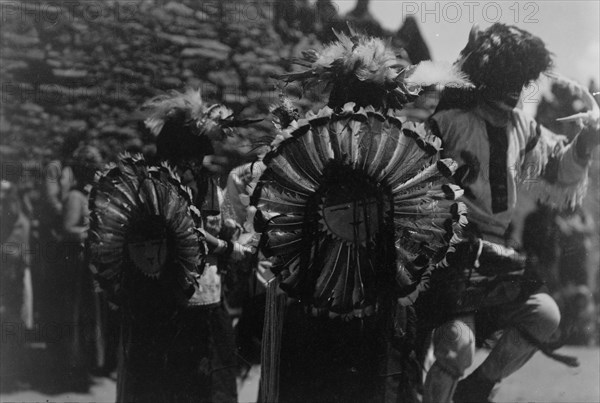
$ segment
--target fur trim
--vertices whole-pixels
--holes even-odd
[[[581,204],[587,193],[588,183],[587,174],[583,179],[574,184],[566,186],[562,186],[558,184],[553,184],[539,178],[532,180],[525,180],[523,186],[537,201],[559,209],[564,209],[568,208],[572,209]]]
[[[556,143],[550,148],[548,141],[544,141],[544,132],[540,132],[538,142],[534,148],[527,155],[526,160],[518,177],[518,186],[531,194],[536,200],[559,209],[572,208],[581,204],[587,192],[588,180],[587,170],[579,177],[573,177],[569,184],[558,183],[559,155],[567,143],[566,137],[561,135],[553,135],[552,140]],[[574,160],[569,163],[579,165]]]

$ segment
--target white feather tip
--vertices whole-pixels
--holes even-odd
[[[423,61],[417,65],[409,67],[406,74],[405,80],[408,84],[424,87],[435,85],[444,87],[465,88],[469,88],[473,87],[467,76],[455,66],[447,62],[443,62]]]
[[[175,113],[184,112],[184,116],[195,119],[199,119],[205,114],[205,107],[201,97],[200,90],[189,88],[183,93],[174,90],[167,94],[158,96],[150,100],[143,105],[141,110],[147,114],[147,118],[144,120],[144,124],[154,135],[158,135],[162,129],[166,120]]]

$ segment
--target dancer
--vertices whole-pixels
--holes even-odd
[[[87,268],[84,256],[84,244],[88,234],[89,223],[88,196],[95,172],[102,167],[103,161],[100,151],[95,146],[83,145],[75,150],[69,162],[73,175],[71,188],[67,190],[62,209],[62,223],[61,239],[52,254],[56,253],[58,258],[50,265],[52,269],[45,281],[45,287],[53,292],[45,292],[44,303],[49,306],[45,309],[44,322],[49,323],[64,323],[69,324],[68,330],[62,335],[48,341],[49,353],[52,358],[49,373],[45,382],[50,391],[59,391],[63,388],[84,392],[88,391],[91,384],[90,372],[94,365],[95,345],[89,341],[102,342],[96,337],[92,338],[96,325],[96,321],[94,305],[95,299],[92,275]]]
[[[421,86],[410,84],[411,79],[424,86],[439,82],[464,82],[461,77],[427,63],[406,70],[383,41],[353,33],[349,36],[337,34],[338,39],[320,52],[306,52],[303,64],[307,70],[284,77],[287,81],[300,80],[306,88],[321,84],[329,90],[327,106],[298,120],[285,105],[275,113],[279,133],[264,161],[267,167],[255,192],[257,211],[256,230],[263,233],[262,251],[274,261],[272,270],[278,276],[268,284],[262,366],[261,395],[263,402],[320,401],[338,402],[395,401],[401,387],[407,388],[410,357],[410,308],[396,309],[397,297],[406,296],[404,302],[410,305],[410,295],[416,286],[410,278],[444,257],[454,231],[460,227],[462,208],[452,200],[461,192],[445,178],[453,173],[453,161],[438,159],[439,139],[426,136],[423,126],[407,122],[401,108],[420,92]],[[280,290],[285,291],[289,299],[287,306]],[[437,73],[432,79],[426,71]]]
[[[219,141],[236,123],[227,109],[217,105],[208,107],[203,103],[198,92],[191,90],[183,94],[175,92],[149,101],[144,107],[149,116],[145,123],[157,137],[157,150],[162,166],[150,166],[140,157],[124,156],[116,167],[108,170],[99,181],[92,196],[92,226],[90,252],[100,280],[120,304],[123,313],[120,364],[117,394],[117,401],[168,401],[233,402],[237,401],[233,341],[230,320],[223,313],[219,292],[210,292],[203,274],[207,243],[212,252],[236,256],[246,252],[243,247],[219,240],[203,231],[200,211],[192,203],[202,203],[202,189],[198,187],[197,174],[202,171],[203,158],[212,152],[212,141]],[[183,186],[182,182],[191,185],[192,189]]]
[[[220,217],[221,211],[216,178],[213,173],[222,171],[223,157],[215,154],[214,143],[222,141],[238,127],[250,124],[258,120],[242,120],[234,118],[232,111],[221,105],[206,106],[202,103],[199,92],[189,90],[185,93],[153,98],[142,107],[149,115],[145,122],[147,126],[157,137],[157,155],[159,159],[172,165],[182,178],[182,183],[191,188],[193,205],[200,211],[204,222],[215,221],[215,216]],[[207,400],[213,402],[237,402],[237,359],[235,353],[235,341],[231,319],[225,307],[222,293],[221,278],[216,262],[220,259],[238,261],[252,254],[252,249],[237,242],[218,238],[218,230],[205,228],[201,230],[208,248],[208,252],[203,274],[198,280],[198,286],[188,302],[189,310],[195,314],[189,316],[189,322],[206,340],[208,362],[202,370],[206,372]],[[192,355],[182,345],[181,360],[188,360]],[[187,109],[185,114],[180,113],[182,105]],[[197,342],[190,338],[192,345]],[[186,137],[185,132],[193,135]]]
[[[434,271],[430,290],[418,300],[420,326],[434,326],[433,343],[436,360],[426,376],[423,402],[487,402],[494,385],[519,369],[551,335],[559,325],[560,315],[554,300],[545,293],[527,261],[528,257],[504,245],[503,239],[514,213],[521,187],[526,187],[541,200],[559,207],[570,207],[580,202],[586,190],[587,168],[592,150],[598,143],[598,108],[588,101],[591,111],[576,117],[585,120],[586,126],[574,141],[567,145],[516,107],[523,88],[551,66],[551,55],[540,38],[516,27],[497,23],[483,31],[474,28],[456,64],[475,86],[466,90],[446,89],[437,111],[429,122],[431,131],[442,140],[442,156],[458,161],[459,166],[453,178],[464,190],[464,201],[467,206],[471,239],[456,247],[457,252],[447,264]],[[478,331],[504,329],[503,335],[482,365],[463,381],[457,382],[473,361],[476,324]],[[585,100],[592,97],[577,85],[571,84]]]
[[[21,336],[24,330],[31,328],[31,319],[26,317],[24,308],[26,295],[25,290],[25,277],[30,269],[30,256],[25,252],[29,247],[29,237],[31,224],[22,210],[17,185],[9,181],[2,179],[0,183],[0,246],[3,252],[3,260],[0,272],[0,323],[5,335],[0,351],[2,358],[0,362],[0,384],[3,391],[11,391],[17,389],[19,381],[27,374],[23,364],[24,360],[24,341]]]

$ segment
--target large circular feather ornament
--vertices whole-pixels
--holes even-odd
[[[88,245],[90,261],[99,278],[110,283],[118,283],[123,271],[132,268],[151,278],[160,278],[166,270],[175,270],[174,276],[182,288],[187,289],[194,281],[193,273],[201,269],[201,262],[205,252],[205,245],[201,234],[196,228],[202,223],[199,213],[191,203],[191,195],[190,190],[182,186],[176,173],[167,166],[149,166],[141,156],[122,155],[118,163],[107,168],[99,177],[94,186],[90,195],[90,227]]]
[[[304,301],[317,313],[346,317],[363,316],[373,312],[382,283],[418,277],[418,273],[443,258],[457,231],[464,222],[464,208],[454,200],[463,193],[460,188],[450,183],[450,178],[456,168],[455,161],[439,158],[440,138],[426,134],[424,127],[403,120],[399,111],[391,110],[384,114],[372,108],[358,108],[351,102],[338,111],[325,107],[316,114],[310,113],[290,132],[280,136],[280,141],[264,160],[267,167],[257,188],[258,223],[263,229],[263,250],[276,261],[273,270],[281,277],[281,287],[291,295]]]

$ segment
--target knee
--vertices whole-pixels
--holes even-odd
[[[443,367],[449,372],[458,377],[462,376],[465,370],[471,366],[475,351],[475,339],[472,331],[463,321],[453,321],[447,323],[435,330],[433,341],[434,345],[434,353],[437,363]]]
[[[530,298],[533,306],[533,320],[528,330],[535,337],[541,341],[547,341],[553,333],[557,330],[561,319],[560,311],[554,299],[547,294],[536,294]]]

